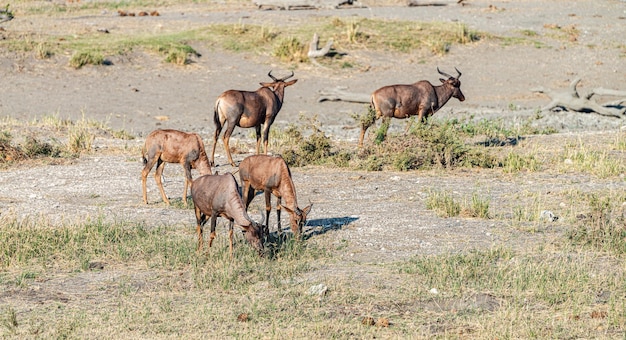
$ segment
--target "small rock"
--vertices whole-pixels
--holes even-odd
[[[361,321],[362,324],[365,325],[371,326],[375,325],[375,321],[374,318],[370,317],[363,317]]]
[[[376,322],[376,326],[381,327],[389,327],[390,323],[388,319],[383,317],[380,317]]]
[[[543,210],[540,214],[540,219],[545,220],[550,222],[554,222],[558,220],[558,216],[557,216],[552,212],[547,210]]]
[[[435,294],[439,294],[439,293],[438,289],[434,288],[431,288],[429,291],[429,293],[437,295]]]
[[[310,287],[309,292],[310,295],[316,295],[321,296],[325,294],[327,292],[328,288],[326,285],[322,284],[320,284]]]
[[[92,270],[103,270],[105,266],[105,263],[103,262],[90,262],[88,266],[89,269]]]

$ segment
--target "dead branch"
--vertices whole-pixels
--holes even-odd
[[[346,91],[347,87],[335,87],[334,89],[324,90],[319,91],[320,95],[317,102],[330,101],[342,101],[358,103],[370,103],[370,94],[360,93],[355,93]]]
[[[332,46],[333,40],[331,39],[328,41],[324,47],[320,49],[318,46],[319,44],[319,35],[316,33],[314,33],[313,39],[312,39],[308,53],[308,57],[312,59],[314,58],[326,56],[329,53]]]
[[[594,88],[590,94],[589,99],[592,95],[605,96],[620,96],[626,98],[626,91],[621,91],[617,90],[600,88],[596,88],[595,90]]]
[[[540,87],[531,90],[531,91],[545,94],[553,100],[548,105],[542,108],[542,111],[549,111],[558,107],[568,110],[587,113],[592,112],[605,116],[619,118],[626,112],[626,108],[621,107],[617,108],[611,107],[612,105],[605,104],[601,105],[590,99],[593,94],[600,94],[594,92],[586,96],[581,97],[576,88],[581,79],[576,77],[570,84],[567,91],[559,92],[554,91]],[[621,93],[621,91],[616,91],[617,93]]]

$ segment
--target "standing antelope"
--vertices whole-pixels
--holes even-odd
[[[142,173],[142,179],[143,199],[145,204],[147,204],[147,189],[146,187],[147,177],[155,163],[157,164],[155,175],[155,179],[163,200],[169,206],[170,202],[165,193],[161,179],[165,163],[180,163],[185,171],[185,184],[182,198],[185,206],[187,206],[187,188],[192,185],[191,169],[197,169],[201,175],[211,174],[211,167],[209,163],[201,137],[197,134],[168,129],[152,131],[147,137],[142,152],[142,158],[144,166]]]
[[[194,203],[197,226],[198,244],[197,251],[201,250],[203,245],[203,238],[202,231],[208,217],[211,217],[209,247],[211,247],[213,240],[216,236],[215,232],[217,216],[221,216],[229,220],[229,228],[230,250],[231,258],[233,253],[233,223],[236,223],[244,229],[244,234],[247,241],[262,255],[263,247],[262,241],[264,226],[263,227],[264,220],[260,223],[255,222],[248,216],[238,189],[234,176],[230,173],[226,173],[221,175],[207,175],[199,177],[194,181],[191,190],[192,198]]]
[[[269,217],[271,209],[271,195],[277,196],[276,211],[278,222],[278,231],[279,235],[282,233],[280,216],[281,212],[281,207],[284,207],[290,215],[291,228],[295,236],[299,237],[306,222],[307,216],[311,209],[312,204],[301,210],[297,204],[296,192],[290,170],[283,158],[279,156],[255,155],[246,158],[239,164],[239,171],[242,189],[242,195],[246,210],[253,199],[254,199],[256,190],[263,191],[265,196],[266,210],[266,220],[269,225]],[[285,205],[280,204],[283,197],[285,201]],[[266,228],[265,232],[268,236],[270,231]]]
[[[214,111],[214,121],[216,129],[215,131],[210,165],[214,165],[214,155],[219,136],[225,124],[226,130],[223,137],[224,145],[230,165],[235,166],[231,156],[229,145],[229,140],[235,126],[246,128],[256,127],[256,153],[259,155],[261,131],[261,125],[264,125],[263,133],[264,153],[267,154],[267,147],[270,128],[282,106],[284,97],[284,91],[285,87],[295,84],[297,79],[286,82],[284,81],[293,76],[293,70],[289,76],[278,79],[271,75],[271,70],[267,75],[274,81],[270,83],[260,82],[262,87],[253,92],[249,91],[229,90],[221,94],[216,101]]]
[[[460,89],[461,83],[459,80],[461,73],[455,66],[458,76],[454,77],[437,69],[438,73],[449,78],[447,79],[439,78],[443,85],[435,86],[425,80],[419,81],[413,84],[401,85],[393,85],[385,86],[373,92],[371,96],[371,108],[375,110],[376,114],[375,119],[383,118],[383,124],[389,123],[390,118],[404,119],[417,114],[419,122],[423,122],[446,104],[451,97],[455,97],[461,102],[466,99]],[[359,140],[359,147],[363,146],[363,140],[367,129],[376,122],[374,120],[367,124],[362,125]]]

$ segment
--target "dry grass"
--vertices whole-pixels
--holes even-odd
[[[239,235],[234,260],[229,259],[226,235],[221,231],[213,248],[202,254],[195,254],[193,231],[166,227],[151,229],[136,223],[106,223],[99,219],[50,229],[44,221],[19,222],[4,218],[0,224],[1,241],[0,284],[3,288],[0,333],[6,337],[103,337],[130,338],[203,337],[209,331],[214,337],[371,338],[418,338],[466,336],[484,338],[620,337],[626,324],[623,301],[626,273],[620,263],[623,259],[590,251],[572,253],[570,248],[554,248],[543,254],[540,243],[521,252],[503,248],[417,257],[386,264],[353,263],[348,266],[335,260],[344,252],[330,234],[301,243],[290,241],[280,244],[269,258],[259,258]],[[321,284],[321,293],[311,293]]]
[[[47,162],[53,159],[65,159],[77,157],[81,154],[93,152],[94,144],[96,137],[112,138],[122,140],[131,140],[135,137],[123,130],[114,130],[108,127],[106,122],[100,122],[86,119],[83,111],[83,118],[76,121],[61,118],[58,114],[48,115],[29,122],[22,122],[6,117],[0,121],[0,167],[8,166],[29,160],[35,160]],[[128,147],[124,146],[121,150],[115,147],[106,147],[107,153],[123,151]]]

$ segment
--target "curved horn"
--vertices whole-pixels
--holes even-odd
[[[453,77],[452,76],[448,74],[443,72],[437,67],[437,69],[438,73],[445,76],[449,78],[455,78]]]
[[[461,75],[462,75],[460,71],[455,67],[455,69],[458,74],[456,78],[457,79],[459,79]]]
[[[294,76],[294,73],[292,69],[291,74],[291,75],[285,77],[280,79],[280,81],[285,81],[285,80],[290,78]]]
[[[278,81],[278,79],[271,75],[272,70],[270,70],[268,74],[268,76],[276,82]]]

